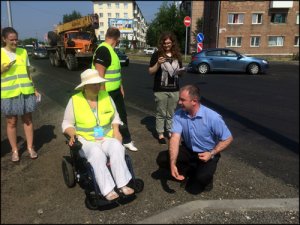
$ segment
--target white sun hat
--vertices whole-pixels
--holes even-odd
[[[88,69],[81,73],[81,83],[74,89],[77,90],[81,90],[85,84],[91,84],[102,83],[107,81],[109,81],[101,77],[100,76],[97,70],[93,69]]]

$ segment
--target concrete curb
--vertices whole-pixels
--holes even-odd
[[[286,198],[284,199],[250,199],[228,200],[198,200],[189,202],[175,207],[158,214],[137,222],[136,224],[155,224],[170,223],[187,215],[191,215],[196,212],[207,209],[218,209],[235,210],[272,209],[280,209],[286,211],[290,210],[299,211],[299,198]]]

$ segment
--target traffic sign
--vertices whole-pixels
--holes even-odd
[[[191,25],[191,18],[188,16],[187,15],[184,19],[184,24],[187,28],[188,27]]]
[[[203,44],[204,43],[200,42],[198,43],[197,44],[197,53],[201,52],[203,48]]]
[[[197,36],[197,42],[201,42],[199,43],[203,42],[204,38],[204,34],[202,33],[198,33]]]

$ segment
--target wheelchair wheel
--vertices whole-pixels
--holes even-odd
[[[70,157],[63,157],[62,164],[62,170],[65,184],[70,188],[75,186],[76,182],[75,181],[75,175],[71,161]]]
[[[98,208],[98,206],[95,198],[86,196],[85,200],[85,204],[88,209],[93,210],[97,210]]]
[[[136,178],[134,184],[133,182],[133,186],[132,188],[136,191],[134,192],[138,193],[142,192],[144,187],[144,183],[142,179]]]

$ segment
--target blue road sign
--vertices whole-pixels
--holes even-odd
[[[202,43],[204,39],[204,34],[202,33],[198,33],[197,36],[197,42]]]

